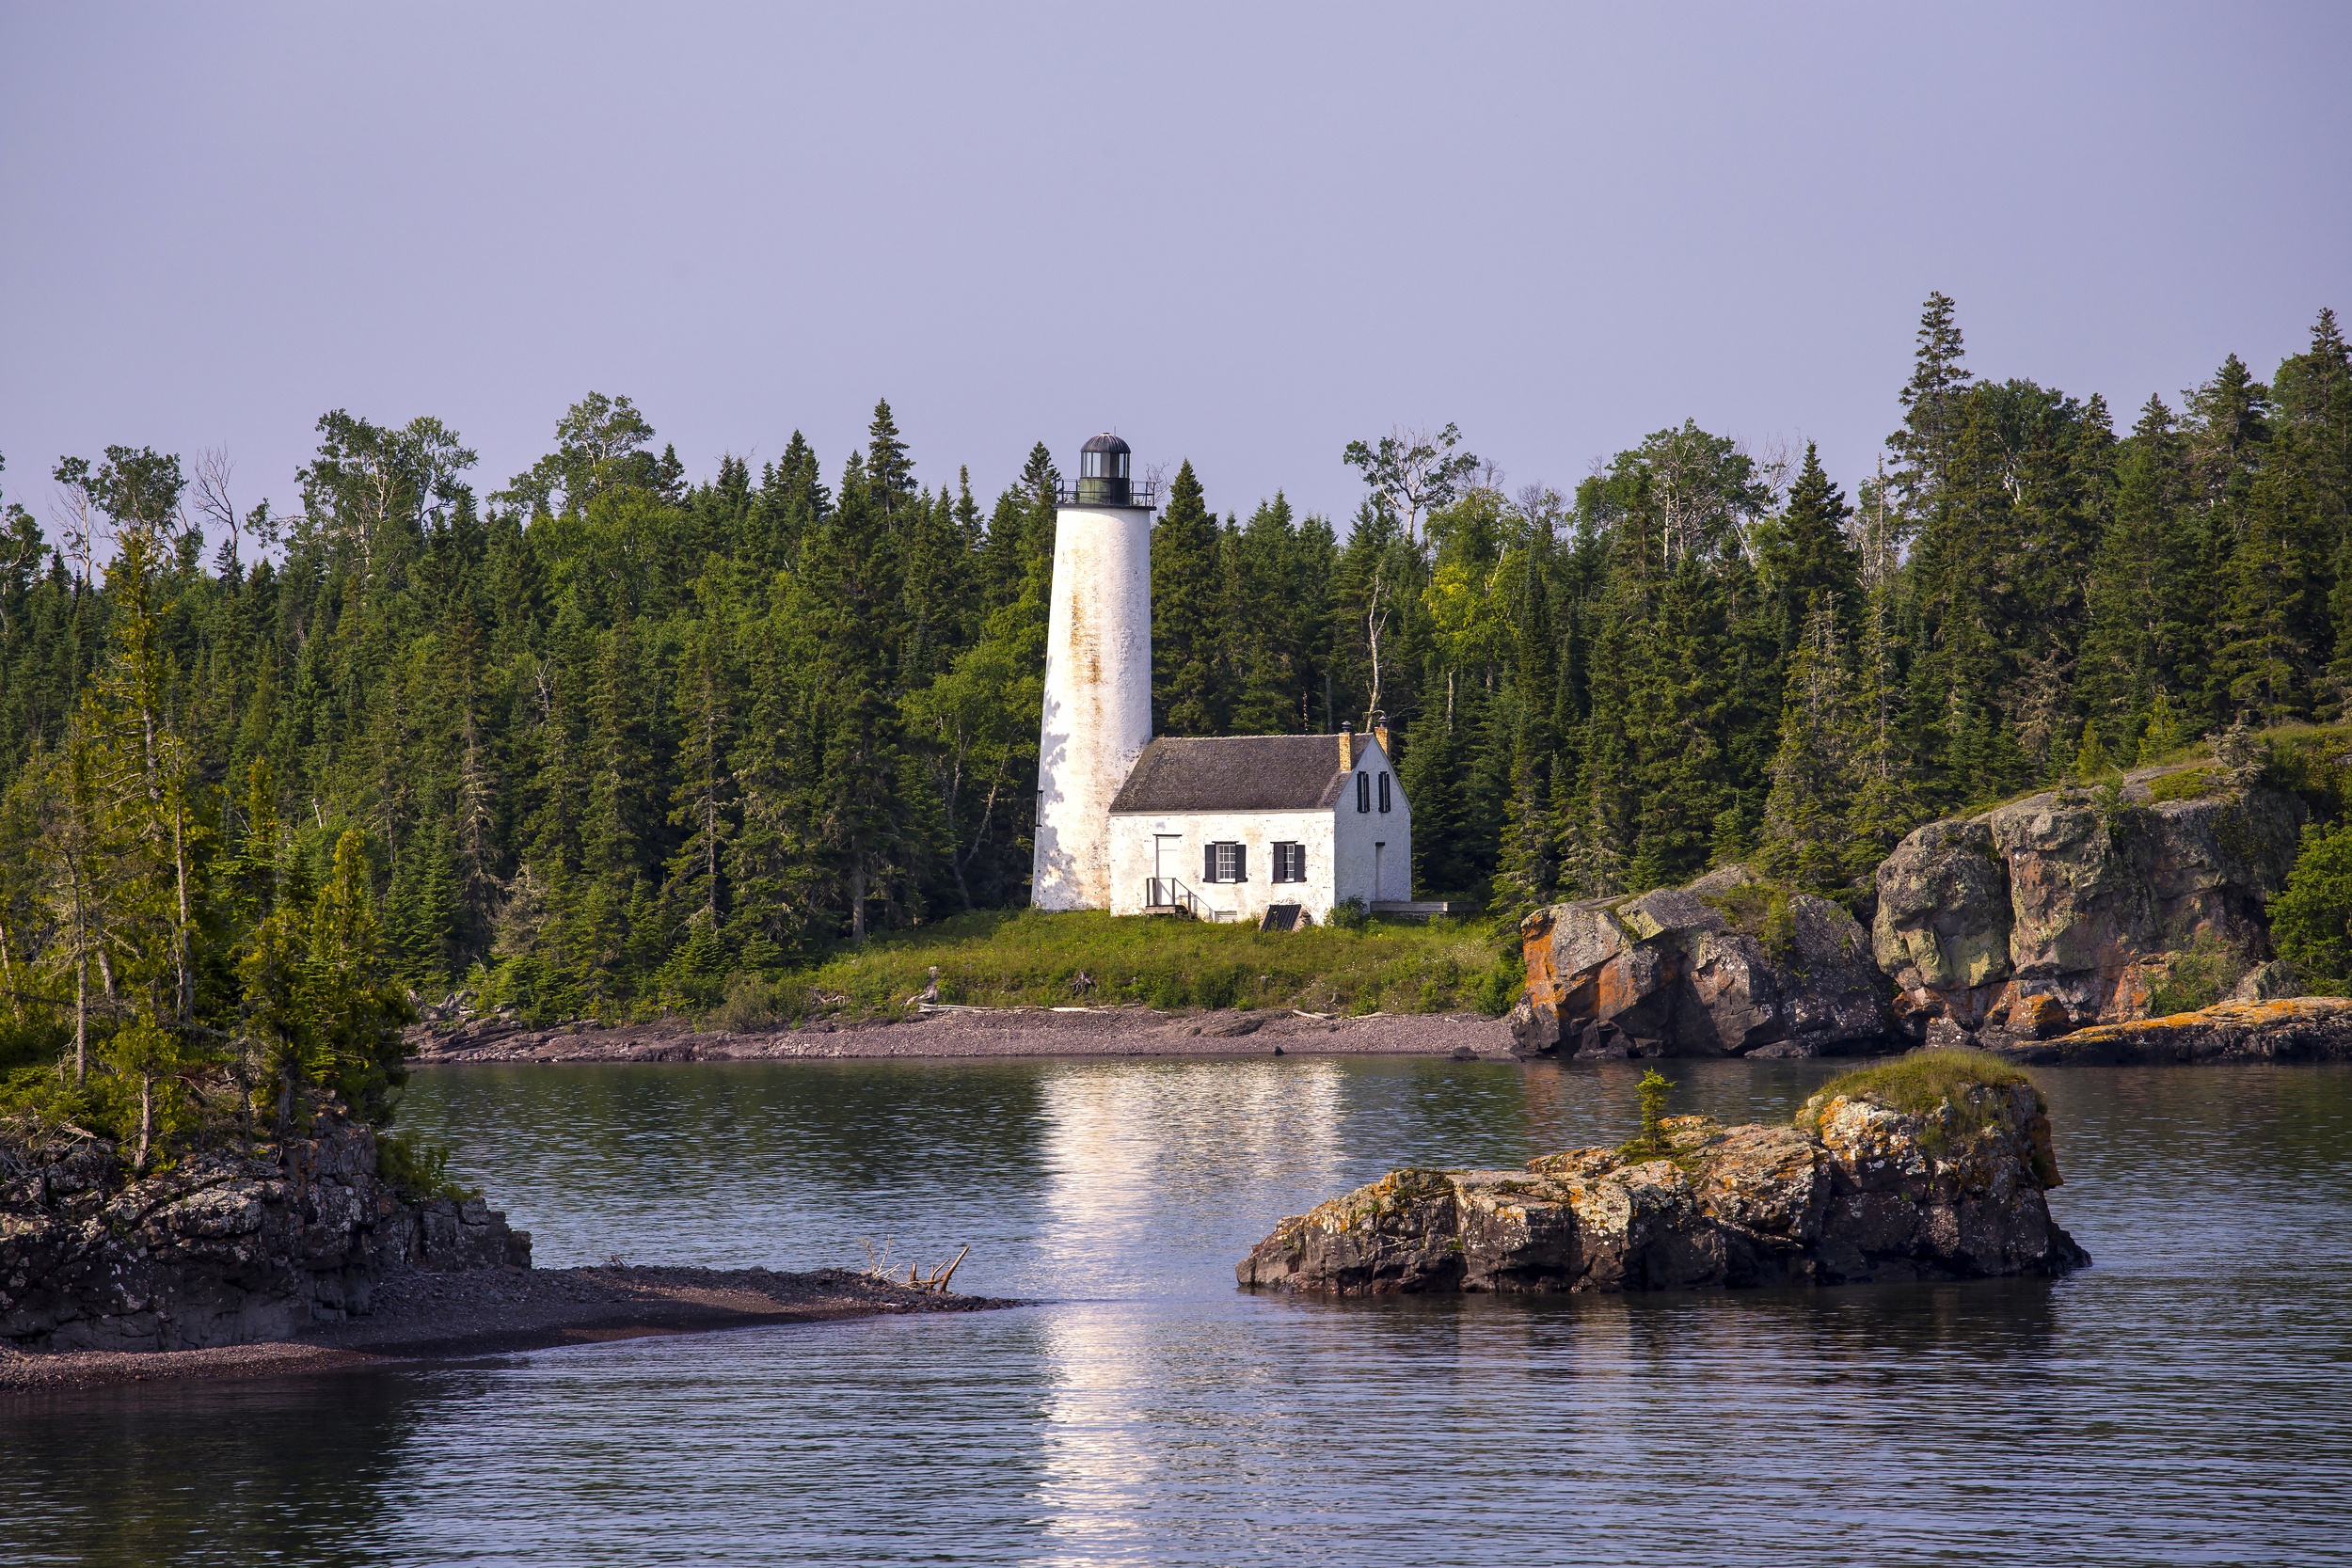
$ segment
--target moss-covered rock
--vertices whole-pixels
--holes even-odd
[[[2046,1111],[2035,1086],[2013,1067],[1978,1053],[1924,1052],[1831,1084],[1788,1124],[1726,1127],[1702,1116],[1666,1118],[1658,1158],[1592,1148],[1539,1158],[1521,1170],[1404,1170],[1279,1224],[1236,1268],[1241,1286],[1345,1295],[1433,1291],[1606,1291],[2064,1274],[2090,1259],[2051,1219],[2043,1192],[2060,1183]]]
[[[2263,904],[2283,885],[2307,810],[2296,796],[2271,788],[2235,788],[2215,775],[2187,782],[2191,769],[2135,773],[2108,799],[2045,791],[1969,818],[1928,823],[1906,837],[1876,872],[1875,958],[1899,990],[1896,1006],[1916,1037],[1939,1021],[1962,1033],[2005,1041],[2053,1037],[2086,1025],[2144,1016],[2180,962],[2224,949],[2248,969],[2267,953]]]

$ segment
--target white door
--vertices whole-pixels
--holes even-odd
[[[1182,844],[1182,834],[1154,834],[1154,898],[1163,901],[1171,895],[1166,891],[1167,881],[1172,878],[1174,870],[1180,863],[1177,853]]]

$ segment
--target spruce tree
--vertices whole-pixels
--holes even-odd
[[[887,522],[896,524],[915,496],[913,467],[886,400],[877,402],[869,427],[865,471],[871,499]]]
[[[2183,663],[2201,663],[2204,653],[2192,633],[2199,558],[2193,534],[2182,525],[2186,481],[2170,410],[2153,395],[2117,454],[2114,499],[2087,585],[2087,628],[2076,677],[2076,705],[2122,741],[2134,739],[2158,695],[2184,686]]]
[[[1809,614],[1799,645],[1791,655],[1779,747],[1773,758],[1762,832],[1762,862],[1771,876],[1792,885],[1822,893],[1837,891],[1846,880],[1845,850],[1854,796],[1856,726],[1851,682],[1834,610],[1825,604]]]
[[[1189,462],[1184,462],[1170,485],[1168,502],[1152,534],[1152,651],[1155,732],[1184,736],[1214,736],[1223,733],[1230,705],[1221,661],[1220,544],[1215,517],[1205,506],[1201,487]]]
[[[1782,653],[1792,652],[1815,611],[1831,607],[1843,633],[1851,630],[1860,607],[1859,562],[1846,530],[1852,514],[1841,491],[1831,483],[1820,464],[1816,445],[1808,441],[1797,479],[1790,487],[1787,508],[1759,533],[1758,563],[1766,591],[1772,598]]]
[[[1548,534],[1537,534],[1523,551],[1517,595],[1522,608],[1517,631],[1510,704],[1513,729],[1508,794],[1497,860],[1494,909],[1504,919],[1516,918],[1550,900],[1559,883],[1554,855],[1559,827],[1553,816],[1555,745],[1551,723],[1557,681],[1557,647],[1550,618],[1549,544]]]
[[[1904,411],[1904,423],[1885,443],[1899,464],[1891,482],[1903,503],[1904,533],[1924,526],[1941,508],[1959,450],[1963,405],[1974,373],[1964,367],[1964,344],[1952,298],[1933,291],[1924,305],[1915,341],[1914,372],[1898,399]]]
[[[878,903],[883,919],[898,926],[918,914],[927,803],[909,775],[896,654],[903,646],[901,560],[873,485],[854,457],[838,485],[839,501],[803,548],[804,568],[787,591],[785,644],[797,668],[798,701],[817,718],[808,737],[813,751],[799,780],[800,816],[811,839],[824,847],[834,877],[828,902],[844,916],[852,940],[864,940]]]

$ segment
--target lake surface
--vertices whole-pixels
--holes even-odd
[[[462,1170],[533,1233],[542,1265],[626,1259],[788,1267],[941,1260],[972,1244],[957,1286],[1041,1303],[992,1314],[750,1329],[347,1375],[112,1390],[0,1406],[0,1560],[341,1564],[797,1562],[1093,1563],[2291,1563],[2352,1561],[2352,1070],[2321,1067],[2044,1071],[2066,1181],[2052,1205],[2097,1263],[2073,1279],[1622,1299],[1303,1302],[1235,1292],[1231,1266],[1277,1220],[1404,1162],[1501,1164],[1629,1132],[1635,1072],[1600,1068],[1293,1057],[1217,1062],[833,1062],[437,1069],[413,1080],[404,1122],[450,1141]],[[1675,1063],[1677,1108],[1740,1118],[1788,1117],[1831,1065]]]

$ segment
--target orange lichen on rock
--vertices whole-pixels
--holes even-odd
[[[2005,1059],[2025,1062],[2121,1063],[2250,1060],[2292,1061],[2352,1060],[2352,999],[2307,996],[2259,1001],[2225,1001],[2197,1011],[2096,1025],[2056,1038],[2014,1044],[1998,1050]]]

